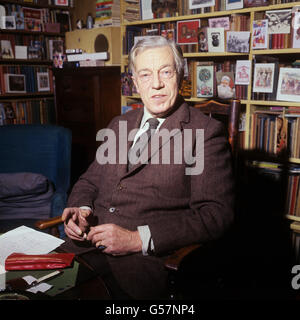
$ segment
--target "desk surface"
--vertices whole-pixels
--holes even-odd
[[[74,260],[72,267],[62,269],[64,273],[52,279],[45,281],[49,284],[54,286],[43,294],[37,294],[36,299],[41,298],[59,300],[63,299],[72,300],[107,300],[112,299],[102,279],[97,275],[81,261]],[[6,281],[28,275],[32,275],[33,277],[38,278],[48,274],[51,270],[29,270],[25,271],[10,271],[6,273]],[[34,297],[31,293],[29,297],[34,299]]]

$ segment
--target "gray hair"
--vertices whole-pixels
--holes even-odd
[[[184,69],[184,62],[182,52],[179,46],[177,46],[175,42],[171,40],[166,39],[165,37],[159,36],[148,36],[138,41],[132,48],[129,55],[129,69],[134,75],[135,71],[135,67],[136,57],[145,50],[150,48],[169,47],[172,51],[174,58],[176,71],[178,75],[178,83],[180,84],[183,77]]]

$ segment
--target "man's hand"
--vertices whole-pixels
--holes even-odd
[[[89,240],[97,247],[101,246],[105,246],[107,248],[103,252],[114,255],[123,255],[135,252],[138,252],[142,250],[142,242],[138,231],[131,231],[123,228],[114,224],[103,224],[95,227],[91,227],[89,234],[88,232],[87,240]]]
[[[65,232],[69,238],[79,241],[84,241],[86,238],[86,233],[90,225],[89,224],[87,220],[87,218],[92,214],[91,210],[86,209],[82,209],[75,207],[71,208],[66,208],[64,211],[62,215],[62,219],[64,222],[64,226]]]

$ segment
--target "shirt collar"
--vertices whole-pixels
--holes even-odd
[[[140,128],[143,128],[148,119],[153,118],[153,117],[144,105],[144,110],[143,119],[142,117]],[[159,124],[157,128],[158,129],[165,120],[165,118],[157,118],[157,119],[159,122]]]

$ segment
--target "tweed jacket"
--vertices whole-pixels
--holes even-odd
[[[115,277],[123,289],[132,297],[143,299],[157,297],[165,289],[166,279],[166,271],[163,265],[163,258],[171,252],[183,246],[195,243],[203,243],[219,238],[233,221],[233,207],[234,197],[230,148],[224,133],[224,126],[219,122],[206,116],[198,109],[189,106],[182,100],[175,111],[165,120],[159,130],[166,129],[170,130],[177,129],[181,132],[186,129],[203,129],[204,137],[204,147],[201,152],[204,160],[202,174],[187,175],[185,170],[188,165],[183,162],[182,164],[172,163],[172,158],[169,164],[151,164],[151,154],[148,163],[136,164],[128,173],[126,164],[118,164],[119,121],[126,121],[128,134],[132,129],[139,127],[143,114],[143,109],[134,110],[113,119],[108,127],[116,133],[117,141],[117,164],[99,164],[96,159],[75,185],[69,198],[69,206],[90,206],[98,220],[96,224],[112,223],[136,232],[138,226],[148,225],[151,233],[155,249],[154,253],[146,256],[140,253],[124,256],[113,256],[107,255],[108,260]],[[174,154],[173,136],[169,140],[171,159]],[[196,149],[195,133],[192,138],[191,148]],[[128,141],[128,149],[132,142]],[[160,142],[160,149],[164,142]]]

